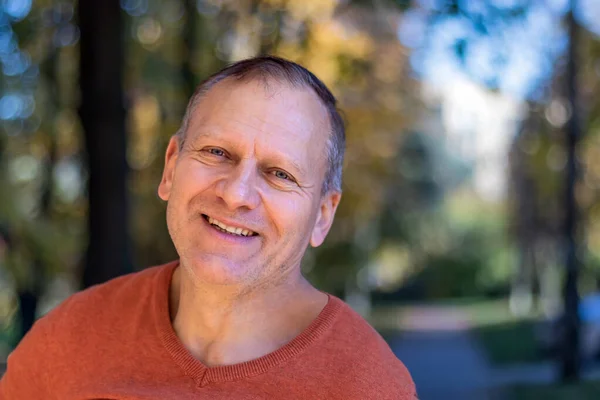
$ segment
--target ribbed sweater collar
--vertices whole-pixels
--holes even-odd
[[[169,312],[169,290],[174,270],[180,264],[177,260],[162,267],[156,277],[154,295],[154,322],[162,343],[174,360],[183,370],[185,374],[193,378],[198,386],[202,387],[212,383],[229,382],[240,380],[267,372],[271,368],[293,358],[309,348],[313,343],[330,330],[342,307],[342,301],[333,296],[329,295],[328,303],[314,321],[292,341],[275,351],[259,358],[249,361],[237,364],[213,367],[208,367],[194,357],[183,345],[177,336],[171,324]]]

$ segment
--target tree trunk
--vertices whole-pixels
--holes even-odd
[[[39,296],[32,291],[28,290],[26,291],[20,291],[18,295],[19,306],[19,315],[21,323],[20,327],[21,331],[19,337],[22,338],[31,328],[35,322],[35,318]]]
[[[196,25],[198,20],[197,15],[196,1],[192,0],[184,0],[185,14],[185,20],[183,32],[183,39],[182,43],[183,49],[183,54],[181,72],[183,79],[186,98],[189,99],[193,94],[198,83],[196,75],[194,71],[193,63],[197,48],[196,31]]]
[[[579,297],[577,289],[579,262],[577,258],[577,206],[575,198],[575,187],[577,180],[578,167],[576,157],[576,148],[580,137],[579,112],[577,97],[577,35],[578,27],[573,15],[576,1],[571,0],[571,8],[567,17],[569,36],[569,42],[566,78],[567,93],[572,113],[567,125],[567,151],[568,159],[566,171],[565,215],[564,227],[566,266],[566,277],[564,289],[564,298],[563,343],[561,355],[561,379],[566,382],[579,380],[580,371],[579,327],[580,323],[578,314],[579,302]]]
[[[123,98],[123,73],[124,49],[121,11],[118,0],[87,0],[79,2],[80,44],[80,80],[81,96],[80,115],[84,132],[88,163],[88,224],[89,239],[82,281],[83,288],[94,285],[131,271],[132,267],[129,259],[127,182],[128,168],[126,161],[126,137],[125,124],[126,114]]]

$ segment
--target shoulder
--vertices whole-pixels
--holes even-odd
[[[139,313],[142,309],[147,307],[157,286],[157,279],[161,279],[161,272],[166,272],[174,266],[175,262],[148,268],[141,271],[121,276],[104,283],[96,285],[72,295],[36,323],[40,335],[45,329],[54,332],[54,337],[60,339],[68,339],[76,331],[78,336],[82,331],[93,329],[97,335],[100,330],[110,328],[113,332],[124,321]],[[38,333],[36,329],[32,329],[32,334]]]
[[[382,336],[359,314],[341,300],[332,296],[331,301],[335,302],[339,309],[327,345],[340,369],[358,392],[366,391],[380,399],[416,399],[415,386],[410,374],[404,364],[398,359]],[[378,391],[374,395],[373,391]]]
[[[124,313],[135,307],[151,295],[155,286],[154,284],[164,270],[173,266],[173,262],[165,265],[150,267],[143,270],[118,277],[104,283],[96,285],[76,293],[71,296],[50,312],[43,319],[48,319],[50,324],[67,323],[72,320],[89,317],[95,321]]]
[[[67,368],[70,361],[86,356],[90,342],[95,337],[99,337],[107,332],[114,334],[131,316],[139,313],[143,304],[149,300],[153,287],[161,272],[174,265],[170,263],[162,266],[153,267],[117,278],[74,294],[37,321],[8,358],[6,372],[0,384],[0,393],[16,386],[21,390],[30,381],[32,387],[42,387],[50,384],[63,368]]]

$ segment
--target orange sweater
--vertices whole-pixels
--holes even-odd
[[[168,294],[171,276],[178,262],[121,277],[73,295],[46,316],[40,319],[9,357],[6,374],[0,382],[0,400],[41,399],[182,399],[244,400],[267,399],[343,399],[412,400],[416,398],[414,385],[408,372],[381,337],[357,314],[342,301],[333,296],[315,321],[295,339],[277,351],[252,361],[226,366],[206,367],[189,353],[176,336],[170,323],[168,307]]]

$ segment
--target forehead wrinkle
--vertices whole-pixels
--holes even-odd
[[[283,112],[280,108],[285,103],[286,114],[293,117],[292,124],[307,116],[289,112],[297,107],[301,101],[296,97],[285,96],[284,92],[289,91],[295,93],[307,94],[312,98],[318,109],[318,116],[304,119],[304,123],[309,122],[309,129],[313,131],[324,129],[329,140],[329,117],[326,109],[315,93],[306,88],[268,79],[266,88],[260,81],[252,80],[245,82],[239,82],[223,81],[208,93],[204,99],[203,104],[199,104],[194,113],[196,118],[210,120],[215,111],[219,113],[225,111],[236,116],[236,110],[229,105],[228,99],[234,96],[237,88],[250,85],[252,91],[257,95],[270,100],[276,100],[277,104],[264,109],[260,116],[255,113],[246,115],[258,122],[256,126],[250,123],[242,121],[238,118],[230,117],[240,123],[253,129],[268,133],[266,129],[260,129],[265,125],[271,125],[277,128],[275,132],[283,130],[294,135],[286,126],[267,121],[268,115],[273,112]],[[216,97],[211,101],[206,101],[212,97]],[[231,90],[224,90],[228,85]],[[281,99],[278,101],[274,98]]]

